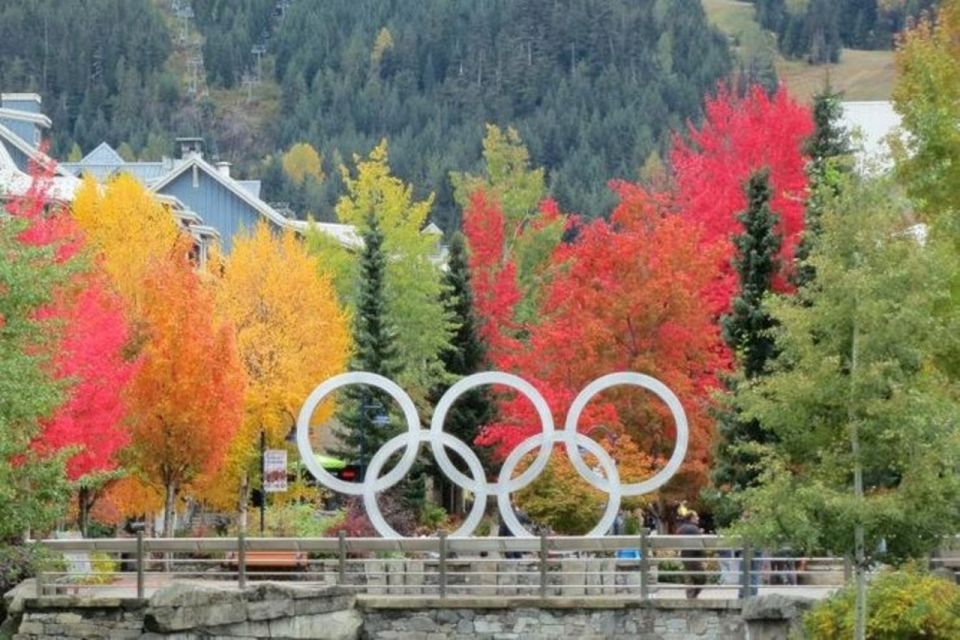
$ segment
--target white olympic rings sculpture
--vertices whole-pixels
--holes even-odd
[[[466,537],[471,535],[482,519],[489,496],[496,496],[501,517],[516,537],[533,536],[520,522],[513,510],[508,496],[532,483],[546,466],[555,444],[563,443],[569,458],[578,472],[588,483],[609,495],[608,504],[599,522],[588,536],[603,536],[610,529],[617,515],[622,498],[642,495],[660,488],[677,472],[686,454],[689,435],[686,415],[676,395],[660,381],[647,375],[631,372],[611,373],[595,379],[580,392],[569,409],[563,431],[555,431],[552,415],[543,396],[527,381],[513,374],[492,371],[469,375],[450,386],[437,405],[428,430],[423,430],[414,402],[396,383],[380,375],[367,372],[349,372],[332,377],[315,388],[305,401],[297,420],[297,446],[305,466],[321,484],[340,493],[362,496],[367,515],[379,534],[388,538],[403,537],[386,522],[377,503],[376,494],[397,484],[412,468],[421,444],[427,441],[441,469],[454,484],[474,494],[473,507],[464,522],[450,537]],[[649,390],[668,405],[676,426],[675,447],[666,465],[653,476],[640,482],[622,485],[614,460],[598,443],[577,431],[578,421],[586,405],[599,392],[618,385],[632,385]],[[309,438],[311,417],[319,404],[336,389],[354,384],[370,385],[387,393],[399,404],[407,423],[407,430],[383,444],[370,461],[363,483],[346,482],[332,475],[318,464]],[[478,386],[500,384],[515,389],[530,400],[541,420],[541,433],[531,436],[515,447],[505,460],[496,483],[487,483],[479,458],[465,442],[443,431],[446,415],[455,401],[465,392]],[[514,479],[513,474],[521,459],[538,446],[539,451],[533,463]],[[465,462],[473,478],[460,472],[447,455],[446,448],[453,449]],[[402,447],[404,451],[398,464],[385,475],[380,477],[384,463]],[[590,468],[582,457],[581,448],[594,455],[603,471],[602,476]]]

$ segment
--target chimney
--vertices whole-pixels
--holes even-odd
[[[215,165],[218,172],[221,176],[229,178],[231,177],[231,163],[224,161],[218,161]]]
[[[175,139],[180,148],[180,157],[183,159],[187,159],[195,156],[203,158],[203,151],[204,141],[202,137],[179,137]]]

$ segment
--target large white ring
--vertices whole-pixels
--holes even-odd
[[[311,417],[317,407],[327,395],[340,388],[354,384],[363,384],[379,388],[389,394],[400,406],[406,420],[409,434],[414,442],[418,442],[418,433],[420,429],[419,415],[412,400],[401,387],[384,376],[367,372],[349,372],[334,376],[315,388],[308,397],[300,411],[297,422],[297,444],[301,459],[308,470],[322,484],[335,491],[351,495],[362,495],[369,484],[346,482],[337,478],[328,472],[316,461],[309,437]],[[381,491],[395,484],[412,469],[418,449],[417,445],[406,449],[400,461],[386,476],[379,478],[371,485],[374,491]]]
[[[492,371],[473,374],[461,379],[449,388],[440,399],[434,411],[430,426],[430,435],[442,433],[447,414],[454,402],[464,393],[478,386],[498,384],[510,387],[520,392],[532,402],[541,422],[542,435],[549,437],[554,431],[553,417],[546,401],[540,393],[527,381],[515,375],[497,371]],[[551,453],[550,446],[543,446],[534,461],[518,478],[507,478],[485,489],[490,495],[506,495],[519,490],[530,484],[546,467]],[[452,482],[464,489],[479,493],[479,482],[473,481],[458,470],[448,456],[442,442],[430,438],[430,443],[432,452],[441,469]]]
[[[381,536],[389,538],[403,537],[389,525],[381,513],[376,497],[377,490],[367,487],[370,478],[376,478],[391,454],[405,445],[410,450],[418,450],[421,442],[433,438],[432,434],[426,431],[420,431],[418,440],[411,445],[412,434],[408,433],[399,434],[379,448],[367,468],[363,499],[366,513],[372,524]],[[486,484],[477,483],[477,489],[474,493],[472,508],[466,519],[450,537],[469,537],[483,519],[488,494]],[[478,478],[485,479],[484,470],[478,457],[464,442],[450,434],[440,432],[439,436],[444,445],[453,448],[467,463],[472,473]]]
[[[650,391],[667,404],[676,425],[676,438],[673,453],[665,466],[651,478],[640,482],[615,487],[625,497],[632,497],[652,492],[664,485],[679,469],[686,454],[689,436],[687,418],[682,406],[675,394],[665,384],[650,376],[632,372],[619,372],[605,375],[593,381],[578,394],[571,406],[566,419],[564,430],[566,434],[577,433],[577,425],[582,412],[590,400],[598,393],[614,386],[627,385],[638,386]],[[595,474],[585,462],[571,439],[565,441],[568,455],[580,475],[592,485],[598,489],[606,492],[611,490],[611,483]]]
[[[371,522],[381,536],[393,538],[400,536],[385,520],[376,501],[376,494],[396,484],[412,469],[421,444],[427,440],[441,469],[456,485],[474,493],[474,504],[462,526],[452,536],[469,537],[482,518],[488,496],[496,495],[501,517],[515,536],[532,536],[519,521],[510,505],[510,494],[529,485],[543,471],[556,444],[563,443],[576,470],[588,483],[609,496],[606,508],[599,522],[588,535],[599,536],[606,534],[615,520],[622,498],[641,495],[659,489],[679,470],[688,448],[689,432],[686,415],[676,395],[661,382],[647,375],[629,372],[608,374],[593,381],[580,392],[569,409],[562,433],[555,431],[552,415],[543,396],[525,380],[509,373],[493,371],[469,375],[450,387],[438,403],[428,431],[422,430],[415,404],[400,387],[385,377],[368,372],[354,372],[337,375],[321,384],[308,396],[297,418],[297,445],[304,465],[320,483],[333,490],[350,495],[361,495]],[[606,389],[619,385],[639,386],[650,391],[668,405],[676,426],[676,440],[673,452],[666,465],[650,479],[622,486],[616,463],[600,444],[577,431],[577,425],[584,408],[595,395]],[[407,424],[407,431],[396,436],[380,447],[372,458],[362,483],[344,482],[323,469],[316,461],[309,438],[310,420],[317,406],[333,391],[352,384],[366,384],[386,391],[400,406]],[[496,484],[487,482],[479,459],[469,445],[443,430],[446,415],[457,398],[470,389],[486,384],[502,384],[523,393],[532,403],[541,421],[541,432],[524,440],[507,456]],[[541,448],[533,463],[516,478],[511,478],[520,460],[536,447]],[[470,478],[457,469],[445,451],[449,446],[465,461],[474,477]],[[387,459],[402,447],[406,448],[399,463],[383,477],[378,477]],[[581,447],[596,456],[604,472],[603,477],[590,468],[581,455]]]
[[[582,434],[577,433],[559,432],[549,436],[540,434],[529,437],[514,448],[508,456],[501,468],[499,485],[503,485],[509,479],[518,463],[529,451],[538,446],[551,453],[554,444],[563,441],[569,447],[573,444],[577,447],[581,446],[595,455],[611,482],[607,505],[601,520],[587,536],[603,536],[609,531],[618,513],[621,499],[619,476],[616,464],[606,451],[595,441]],[[534,536],[520,522],[515,513],[510,502],[509,493],[504,492],[497,495],[498,507],[501,517],[515,537],[530,537]]]

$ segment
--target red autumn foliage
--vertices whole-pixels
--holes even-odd
[[[521,349],[521,342],[514,337],[519,328],[514,320],[514,311],[521,298],[515,263],[505,255],[506,220],[499,205],[493,201],[481,190],[471,195],[470,204],[464,212],[463,228],[470,247],[469,264],[474,297],[475,312],[479,321],[479,332],[486,345],[489,361],[502,368]]]
[[[37,447],[43,450],[59,450],[69,447],[79,447],[80,451],[69,459],[67,465],[68,476],[72,481],[90,473],[113,470],[116,465],[115,455],[128,443],[129,437],[122,423],[127,411],[122,395],[138,364],[125,360],[123,352],[130,335],[119,296],[110,291],[101,275],[94,272],[77,276],[75,284],[78,289],[69,296],[61,296],[51,313],[64,324],[64,332],[60,339],[54,363],[56,377],[70,382],[66,401],[45,425]]]
[[[783,86],[770,98],[760,86],[754,86],[742,98],[722,85],[716,96],[706,100],[704,123],[698,128],[691,125],[688,130],[689,141],[675,135],[671,159],[675,185],[672,200],[682,215],[702,226],[704,244],[718,243],[723,249],[719,259],[720,280],[707,291],[708,302],[718,314],[726,311],[736,286],[736,278],[730,263],[734,251],[731,238],[742,230],[736,216],[747,207],[743,186],[753,172],[765,167],[769,168],[773,196],[771,204],[773,211],[780,216],[780,225],[784,238],[781,251],[782,270],[773,287],[781,292],[788,289],[787,277],[804,222],[804,210],[808,184],[805,169],[807,160],[802,151],[804,141],[815,129],[809,108],[794,101]]]
[[[557,248],[552,261],[564,265],[549,285],[541,310],[542,322],[531,328],[528,344],[504,360],[492,362],[497,367],[516,371],[540,390],[550,406],[556,423],[560,426],[575,395],[594,378],[616,371],[638,371],[657,377],[674,390],[686,408],[691,428],[690,449],[683,470],[689,484],[701,486],[705,477],[712,437],[712,422],[707,413],[710,393],[718,385],[716,375],[729,364],[710,312],[702,302],[702,291],[712,280],[718,251],[703,249],[697,225],[686,218],[665,213],[640,187],[625,183],[611,184],[622,200],[608,223],[597,220],[581,229],[577,242]],[[675,433],[666,406],[641,391],[616,387],[589,404],[577,428],[584,433],[601,426],[625,432],[660,464],[670,456]],[[502,456],[541,428],[530,403],[520,395],[502,401],[499,421],[482,432],[477,444],[494,445]]]
[[[126,361],[123,352],[130,334],[121,300],[110,289],[106,279],[94,264],[90,267],[79,270],[62,289],[54,293],[54,302],[39,313],[42,317],[53,321],[60,331],[53,348],[52,375],[66,384],[65,401],[42,426],[42,432],[33,445],[37,450],[51,453],[69,448],[77,450],[67,461],[67,474],[72,481],[91,473],[112,470],[116,467],[115,455],[129,440],[121,422],[126,414],[123,392],[136,367],[136,363]],[[38,165],[33,168],[33,181],[24,197],[13,200],[8,207],[10,214],[29,220],[29,225],[19,236],[25,244],[53,247],[57,261],[64,262],[77,258],[83,247],[82,235],[67,210],[52,207],[48,195],[52,169]]]
[[[781,252],[782,268],[774,288],[786,291],[793,255],[802,231],[807,182],[802,144],[813,130],[811,113],[781,90],[769,97],[757,86],[741,97],[722,87],[706,104],[704,124],[689,129],[687,141],[676,136],[672,153],[673,185],[650,194],[637,185],[620,182],[610,184],[622,200],[608,222],[596,221],[580,229],[576,242],[555,248],[546,267],[551,275],[535,323],[517,327],[515,310],[523,295],[509,246],[520,229],[507,229],[499,205],[477,192],[464,213],[464,230],[469,241],[476,310],[493,368],[518,373],[543,393],[560,428],[573,398],[591,379],[620,370],[643,372],[660,379],[675,392],[686,409],[691,429],[690,446],[681,474],[670,486],[679,494],[693,497],[705,482],[714,428],[708,409],[719,375],[731,367],[730,353],[720,338],[716,320],[727,309],[738,285],[731,263],[734,252],[732,237],[742,229],[736,216],[747,207],[743,186],[753,172],[768,167],[773,191],[772,208],[779,216],[784,239]],[[624,432],[659,465],[671,454],[675,434],[665,405],[634,389],[611,389],[589,404],[577,428],[585,433],[602,426],[615,432]],[[484,429],[476,444],[493,446],[502,458],[523,440],[541,430],[531,404],[521,395],[509,393],[500,396],[498,421]]]

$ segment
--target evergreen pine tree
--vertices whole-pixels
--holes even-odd
[[[769,183],[769,173],[766,169],[753,173],[747,184],[747,209],[738,216],[744,231],[733,239],[737,252],[733,262],[740,285],[738,295],[733,299],[731,313],[721,319],[723,338],[728,345],[737,352],[745,378],[751,379],[763,373],[766,363],[775,356],[773,336],[769,333],[774,323],[762,306],[764,295],[770,290],[772,279],[779,269],[778,254],[782,240],[777,228],[778,216],[769,208],[772,195]]]
[[[843,112],[841,101],[842,95],[833,89],[829,82],[814,96],[813,115],[815,130],[808,141],[804,151],[810,157],[814,167],[821,168],[831,159],[848,154],[850,150],[849,134],[840,122]]]
[[[377,216],[372,212],[367,217],[363,236],[364,246],[360,262],[357,303],[353,324],[354,353],[350,366],[350,370],[377,373],[393,380],[398,373],[395,329],[387,318],[385,295],[386,256],[383,250],[384,237]],[[384,443],[399,432],[400,426],[394,418],[386,424],[379,424],[395,405],[389,395],[375,388],[353,385],[343,390],[344,397],[338,416],[340,424],[336,431],[341,446],[335,453],[344,458],[357,461],[365,468],[373,454]]]
[[[445,276],[444,304],[459,327],[452,341],[452,348],[444,353],[442,359],[447,374],[458,378],[481,371],[486,367],[486,349],[478,334],[476,320],[473,310],[473,297],[464,236],[457,232],[452,238],[449,248],[448,269]],[[481,428],[494,420],[495,406],[489,387],[480,387],[467,392],[457,400],[447,415],[444,430],[472,446]],[[444,509],[455,511],[459,510],[460,496],[457,487],[445,479],[438,472],[437,477],[441,482]],[[446,390],[445,385],[434,391],[432,400],[435,405]],[[484,451],[476,451],[486,469],[488,461]],[[458,468],[467,473],[466,465],[454,458]]]
[[[737,252],[734,262],[739,282],[739,293],[732,302],[731,313],[721,318],[722,334],[725,341],[736,353],[741,379],[750,380],[764,374],[769,362],[777,356],[772,329],[775,323],[763,306],[763,298],[770,290],[773,277],[779,270],[778,254],[782,239],[777,229],[778,216],[770,209],[771,192],[768,171],[764,169],[753,174],[746,185],[748,206],[739,216],[744,231],[733,239]],[[745,420],[735,409],[725,409],[719,413],[717,423],[720,439],[716,450],[712,475],[713,484],[719,491],[710,497],[715,507],[715,521],[721,525],[729,524],[736,516],[733,503],[728,497],[731,492],[738,492],[752,485],[758,476],[758,470],[753,467],[759,458],[749,445],[768,442],[771,436],[757,420]],[[728,380],[728,387],[731,392],[735,390],[738,378]]]
[[[812,281],[815,276],[814,268],[807,261],[820,230],[820,219],[826,200],[838,195],[841,182],[840,178],[847,168],[841,160],[851,152],[849,134],[840,122],[842,114],[841,94],[834,91],[828,82],[814,98],[813,114],[815,129],[808,141],[804,150],[810,159],[807,171],[810,188],[810,194],[806,204],[804,232],[795,254],[796,267],[792,276],[793,283],[799,287]]]

